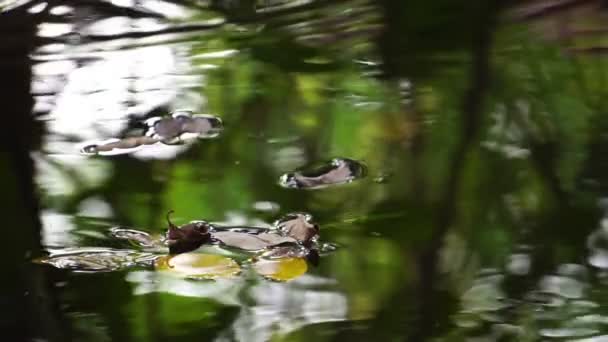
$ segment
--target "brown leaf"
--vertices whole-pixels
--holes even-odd
[[[319,227],[311,221],[312,219],[311,215],[303,213],[292,213],[285,216],[275,222],[275,227],[285,235],[293,238],[301,242],[306,242],[311,241],[314,237],[318,235]]]
[[[233,247],[249,251],[257,251],[265,248],[283,243],[294,243],[298,242],[294,238],[280,235],[279,234],[263,232],[258,234],[243,233],[227,231],[221,231],[219,232],[212,233],[212,237],[216,239],[229,247]]]

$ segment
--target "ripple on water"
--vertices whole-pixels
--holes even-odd
[[[567,299],[577,299],[582,297],[584,293],[585,284],[575,279],[569,277],[563,276],[546,276],[541,279],[540,286],[543,292],[550,293],[560,296]]]
[[[590,234],[587,240],[587,247],[589,250],[588,263],[593,266],[600,269],[608,269],[608,221],[605,219],[603,219],[600,228]]]
[[[465,332],[477,335],[483,331],[496,340],[496,336],[509,336],[521,341],[525,336],[532,336],[546,340],[553,339],[562,340],[587,339],[601,332],[603,327],[608,323],[608,319],[601,310],[601,305],[593,301],[594,297],[590,290],[590,278],[589,269],[582,264],[566,263],[558,266],[555,273],[542,276],[535,286],[522,295],[514,298],[509,296],[508,285],[509,277],[527,274],[529,270],[527,259],[525,268],[514,267],[508,262],[505,275],[500,273],[493,275],[480,274],[469,289],[461,296],[461,309],[455,317],[456,325]],[[520,323],[526,321],[535,322],[533,327]],[[515,259],[524,258],[524,253],[517,253]],[[502,331],[502,327],[506,327],[507,331]]]
[[[581,327],[571,327],[567,328],[548,328],[540,330],[540,336],[548,338],[567,338],[584,337],[589,336],[595,334],[599,332],[597,329]]]
[[[349,183],[357,179],[364,177],[366,173],[366,169],[364,165],[357,161],[345,158],[335,158],[330,161],[318,167],[299,170],[281,175],[279,183],[280,185],[287,188],[304,189],[318,189],[340,184]]]

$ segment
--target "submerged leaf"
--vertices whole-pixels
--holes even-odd
[[[269,279],[277,281],[286,281],[294,279],[306,273],[308,266],[305,259],[301,258],[289,257],[291,258],[271,259],[258,259],[253,265],[253,267],[257,273]]]
[[[37,259],[33,262],[44,264],[48,264],[57,268],[83,272],[104,272],[115,271],[134,266],[148,266],[158,257],[152,254],[139,252],[131,250],[122,250],[107,248],[74,248],[64,250],[54,251],[50,256]]]
[[[281,176],[279,184],[284,187],[288,188],[317,189],[329,186],[352,182],[352,181],[365,176],[365,167],[360,163],[352,159],[340,158],[335,158],[325,165],[311,170],[301,170],[285,174]]]
[[[156,263],[156,268],[161,271],[166,271],[172,274],[184,277],[198,279],[213,279],[233,277],[239,274],[241,270],[239,265],[233,260],[224,256],[212,254],[190,253],[185,253],[177,255],[160,257]]]

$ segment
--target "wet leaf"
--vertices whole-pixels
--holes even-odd
[[[253,267],[257,273],[269,279],[277,281],[288,281],[296,278],[306,273],[308,266],[306,260],[302,258],[298,258],[290,257],[292,258],[270,259],[258,259],[253,265]]]
[[[115,271],[135,266],[149,266],[157,257],[156,255],[129,250],[122,250],[107,248],[74,248],[55,251],[49,256],[34,260],[35,263],[48,264],[57,268],[83,272],[104,272]]]
[[[311,241],[315,238],[318,237],[319,229],[318,225],[312,222],[312,216],[305,213],[292,213],[286,215],[275,222],[275,227],[283,234],[302,242],[307,242]]]
[[[173,144],[178,143],[195,138],[212,138],[218,136],[222,129],[222,121],[217,117],[209,115],[193,115],[189,112],[185,111],[180,111],[175,113],[170,117],[158,117],[147,120],[148,129],[146,135],[158,139],[167,144]]]
[[[118,227],[110,228],[110,235],[115,238],[128,241],[138,246],[145,247],[150,247],[159,246],[163,244],[159,238],[154,238],[147,233],[142,231],[131,229]]]
[[[320,257],[319,252],[316,248],[312,248],[303,244],[299,243],[286,243],[278,246],[271,247],[262,253],[256,256],[258,258],[270,260],[282,259],[287,258],[300,258],[304,259],[312,265],[314,266],[318,266]]]
[[[281,176],[279,184],[284,187],[288,188],[305,189],[317,189],[339,184],[348,183],[365,176],[365,167],[360,163],[351,159],[341,158],[336,158],[325,164],[320,167],[309,170],[301,170],[285,174]]]
[[[146,120],[145,124],[147,133],[143,136],[136,136],[121,138],[114,138],[104,141],[88,143],[81,149],[81,153],[89,155],[116,155],[134,152],[147,145],[152,145],[157,143],[172,144],[182,144],[190,140],[198,138],[210,138],[217,137],[220,133],[223,127],[221,119],[217,117],[209,115],[193,115],[189,112],[183,111],[173,113],[171,117],[156,117]]]
[[[149,128],[147,135],[154,137],[161,140],[174,138],[178,136],[182,133],[182,128],[181,118],[173,116],[174,117],[160,118],[162,117],[153,118],[147,121]]]
[[[210,241],[210,233],[211,225],[205,221],[193,221],[185,225],[178,227],[173,224],[170,220],[170,214],[174,211],[168,211],[166,218],[169,227],[166,234],[166,243],[168,246],[171,254],[176,254],[189,252],[198,248],[203,244]]]
[[[269,259],[292,258],[306,258],[310,254],[311,250],[301,244],[295,243],[285,243],[280,245],[272,247],[260,254],[257,258]]]
[[[258,234],[254,234],[230,231],[220,231],[218,232],[212,233],[212,237],[227,246],[237,248],[248,251],[258,251],[271,246],[283,243],[296,243],[295,239],[290,237],[272,233],[263,232]]]
[[[209,138],[214,137],[218,135],[222,129],[222,122],[220,118],[214,116],[208,115],[199,114],[191,117],[191,119],[184,121],[182,125],[182,131],[185,133],[193,133],[197,134],[199,138]]]
[[[172,274],[184,277],[198,279],[210,279],[227,278],[235,276],[239,274],[241,270],[239,265],[233,260],[224,256],[212,254],[190,253],[185,253],[173,256],[166,256],[158,258],[156,264],[156,268],[161,271],[166,271]]]
[[[81,153],[91,155],[99,154],[100,155],[116,155],[129,153],[138,150],[141,146],[154,144],[159,142],[160,140],[152,137],[143,136],[139,137],[129,137],[122,139],[117,139],[115,138],[100,142],[88,144],[81,149]]]

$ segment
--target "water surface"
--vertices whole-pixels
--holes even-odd
[[[29,337],[61,341],[370,341],[473,341],[604,341],[608,335],[607,303],[608,261],[606,75],[604,13],[596,2],[560,7],[543,0],[515,8],[495,8],[492,1],[471,1],[457,8],[449,1],[192,1],[136,1],[43,3],[10,1],[0,4],[1,22],[25,37],[19,41],[0,34],[0,70],[12,87],[6,91],[6,111],[33,121],[5,129],[11,153],[25,158],[3,158],[3,181],[11,215],[6,227],[22,227],[7,248],[7,264],[18,266],[24,282],[15,281],[7,307],[23,307]],[[234,251],[205,250],[173,256],[147,239],[166,232],[165,214],[174,209],[176,225],[201,220],[241,230],[278,228],[308,238],[301,226],[272,221],[291,212],[314,217],[320,235],[318,260],[264,253],[259,264]],[[52,262],[31,262],[50,253]],[[30,80],[31,93],[21,82]]]

